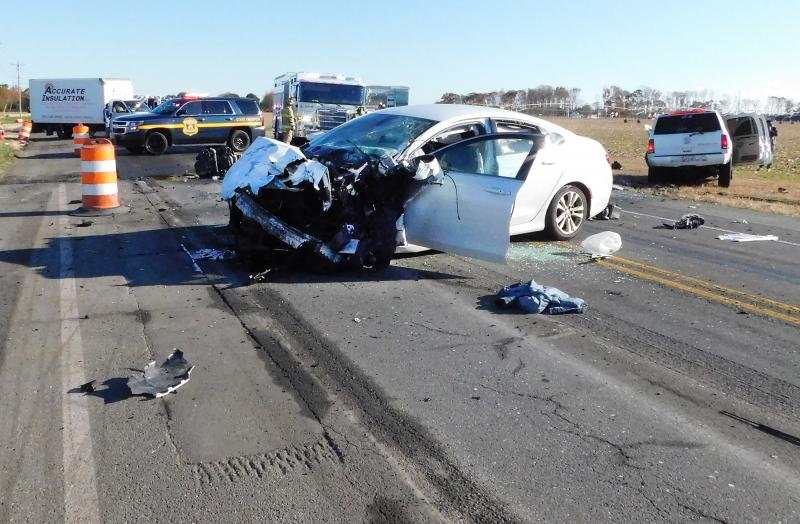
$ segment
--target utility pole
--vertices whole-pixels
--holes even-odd
[[[25,65],[18,62],[10,64],[16,67],[17,71],[17,82],[18,98],[18,102],[19,118],[22,118],[22,110],[21,99],[22,101],[21,93],[20,72],[20,68]]]

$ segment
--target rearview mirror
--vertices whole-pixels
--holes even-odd
[[[436,181],[442,177],[442,170],[438,160],[432,155],[425,155],[418,158],[418,162],[416,172],[413,178],[416,180],[429,180]]]

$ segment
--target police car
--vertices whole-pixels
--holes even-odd
[[[235,152],[245,151],[255,137],[264,136],[264,121],[257,100],[246,98],[194,98],[184,97],[167,100],[149,112],[115,117],[111,124],[111,137],[114,142],[126,148],[129,152],[137,154],[145,151],[153,155],[163,154],[171,145],[219,144],[228,144]]]

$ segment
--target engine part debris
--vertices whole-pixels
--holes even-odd
[[[83,384],[79,387],[81,392],[87,393],[91,393],[95,391],[95,386],[96,380],[92,380],[88,382],[84,384]]]
[[[703,217],[697,214],[687,214],[683,215],[681,219],[671,224],[669,223],[663,223],[667,228],[676,229],[695,229],[706,223]]]
[[[730,234],[724,234],[717,237],[718,239],[723,240],[737,242],[766,241],[774,241],[779,240],[779,237],[774,235],[759,235],[743,233],[732,233]]]
[[[198,177],[211,177],[211,178],[223,176],[237,160],[241,154],[235,152],[228,146],[220,147],[205,147],[197,156],[194,165],[195,172]]]
[[[585,313],[588,309],[588,305],[583,299],[571,297],[557,288],[541,286],[532,280],[526,283],[521,282],[504,288],[498,292],[494,302],[496,306],[504,308],[515,307],[527,313],[546,314]]]
[[[145,395],[157,398],[166,395],[180,387],[189,381],[191,372],[193,368],[185,359],[182,351],[175,349],[160,366],[156,366],[156,361],[152,361],[147,364],[143,372],[137,372],[128,379],[127,385],[132,395]]]
[[[622,239],[618,233],[609,231],[605,231],[590,236],[583,240],[580,245],[594,257],[607,257],[620,250],[622,245]]]

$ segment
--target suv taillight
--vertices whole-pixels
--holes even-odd
[[[650,138],[648,142],[648,153],[654,153],[655,151],[655,146],[654,139],[652,138]]]
[[[729,140],[727,135],[723,134],[721,136],[721,148],[724,149],[728,149],[729,145]]]

